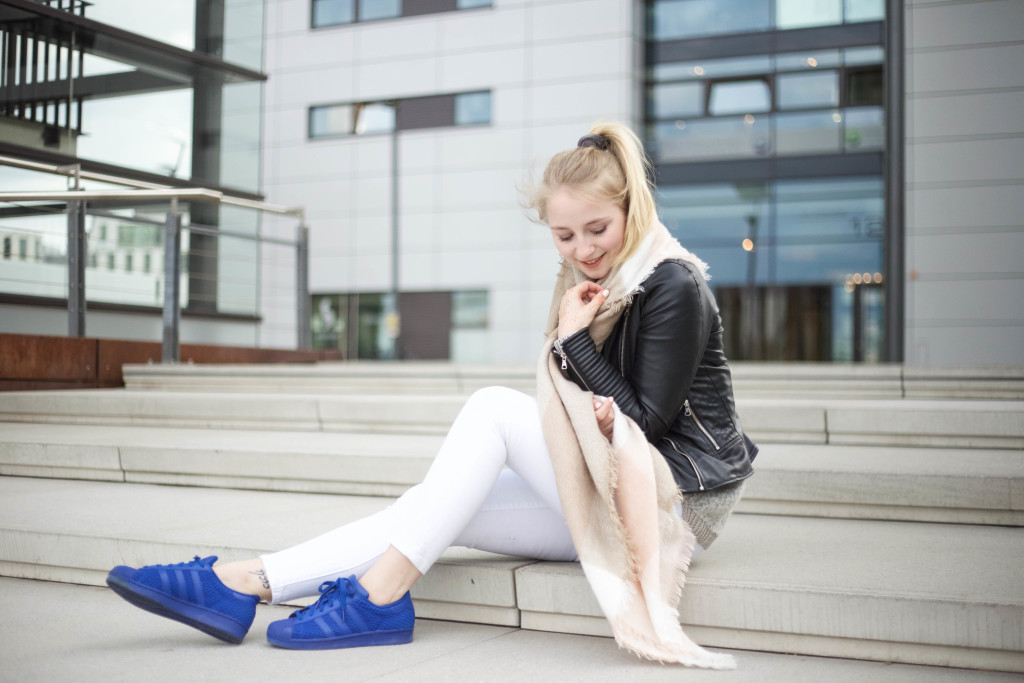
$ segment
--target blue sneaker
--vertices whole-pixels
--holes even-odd
[[[108,573],[107,585],[130,603],[144,610],[186,624],[215,637],[231,643],[241,643],[254,619],[256,607],[260,600],[258,596],[237,592],[223,584],[211,568],[218,558],[214,555],[201,560],[197,555],[191,562],[168,565],[151,565],[136,569],[125,566],[117,566]]]
[[[354,576],[320,584],[321,595],[315,603],[291,614],[289,618],[272,622],[267,629],[267,641],[282,648],[311,650],[411,643],[415,619],[414,608],[408,591],[400,600],[385,606],[379,606],[370,602],[367,592]]]

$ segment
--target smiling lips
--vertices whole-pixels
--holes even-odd
[[[600,263],[603,258],[604,254],[598,258],[591,261],[580,261],[581,264],[589,268],[594,267]]]

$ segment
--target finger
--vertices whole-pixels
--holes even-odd
[[[595,293],[587,303],[585,307],[588,311],[592,311],[596,312],[599,307],[605,302],[609,294],[608,290],[602,290],[599,292]]]

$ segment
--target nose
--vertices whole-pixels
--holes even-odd
[[[576,256],[577,260],[582,261],[590,260],[595,252],[595,246],[587,240],[581,240],[580,244],[576,251]]]

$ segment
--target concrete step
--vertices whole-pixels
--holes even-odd
[[[0,394],[0,422],[167,426],[171,427],[432,434],[445,434],[465,400],[460,394],[404,395],[347,394],[291,395],[248,393],[200,393],[104,389],[94,390],[40,392],[9,392]],[[1024,449],[1024,401],[893,399],[870,400],[747,398],[736,401],[746,432],[758,443],[819,443],[872,445]]]
[[[693,564],[681,606],[681,618],[691,636],[704,645],[802,654],[1024,672],[1024,592],[1019,575],[1024,562],[1024,529],[737,515],[714,547]],[[98,585],[111,565],[179,561],[195,554],[217,554],[228,560],[285,547],[381,508],[386,499],[0,477],[0,575]],[[607,635],[607,625],[598,615],[597,604],[577,564],[539,562],[453,549],[413,588],[419,616],[560,632]]]
[[[200,633],[131,607],[104,588],[0,577],[0,601],[6,616],[0,623],[0,639],[4,644],[4,679],[11,681],[39,681],[45,665],[45,680],[84,683],[178,683],[183,680],[210,681],[336,681],[343,666],[345,683],[408,683],[412,681],[494,683],[541,681],[575,681],[647,683],[777,683],[863,683],[870,680],[891,683],[1020,683],[1015,674],[735,650],[739,668],[730,672],[690,670],[639,661],[604,638],[527,630],[516,628],[418,619],[412,644],[388,648],[357,648],[325,653],[288,652],[267,645],[264,634],[270,622],[288,617],[292,608],[262,606],[242,646],[221,646]]]
[[[531,364],[503,365],[461,365],[442,362],[409,362],[392,363],[370,362],[251,365],[125,365],[123,371],[127,389],[148,390],[296,393],[456,393],[467,394],[480,387],[495,385],[508,386],[533,393],[535,367]],[[1024,400],[1024,368],[918,368],[896,364],[770,363],[731,363],[737,396],[884,398],[1003,399]]]
[[[395,496],[422,480],[443,438],[431,435],[259,431],[19,423],[0,425],[0,475],[116,481],[246,489],[384,496]],[[1024,455],[1008,450],[907,448],[785,444],[765,444],[755,466],[757,473],[749,482],[739,510],[767,514],[1024,526]]]

